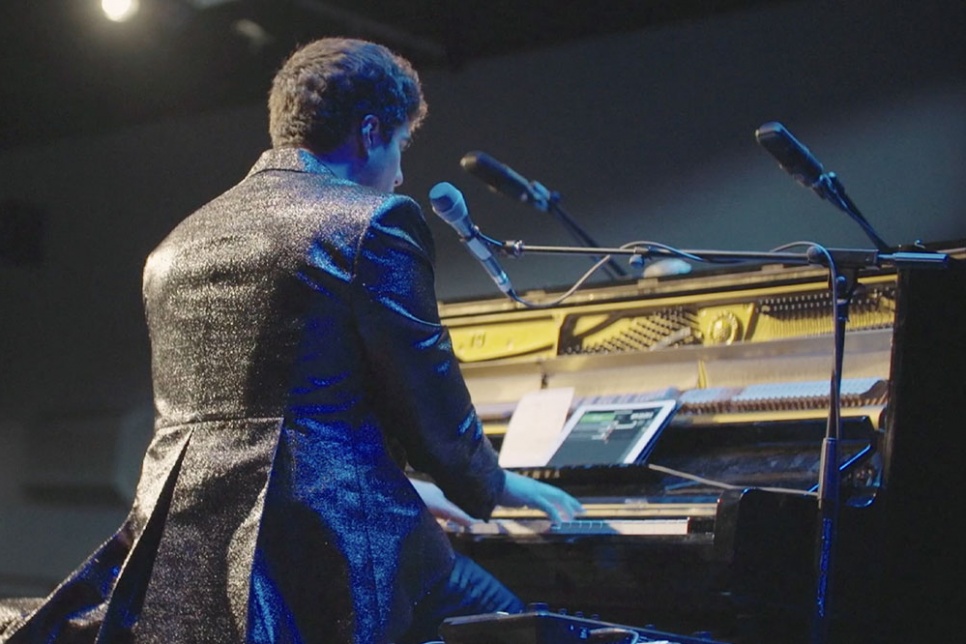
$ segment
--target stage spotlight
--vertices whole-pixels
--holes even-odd
[[[123,22],[129,20],[138,12],[139,6],[139,0],[101,0],[101,7],[106,17],[112,21],[117,22]]]

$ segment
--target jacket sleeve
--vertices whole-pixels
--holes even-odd
[[[362,238],[356,258],[354,308],[367,360],[374,403],[386,431],[404,446],[411,466],[432,476],[448,497],[468,513],[479,518],[489,518],[506,479],[474,409],[453,350],[448,332],[439,320],[434,281],[432,235],[417,204],[409,198],[393,197],[378,211]]]

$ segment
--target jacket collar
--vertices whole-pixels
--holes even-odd
[[[309,151],[301,148],[279,148],[265,150],[247,175],[250,176],[267,170],[284,170],[334,176],[333,172]]]

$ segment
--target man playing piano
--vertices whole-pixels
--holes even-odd
[[[571,518],[579,502],[558,489],[502,470],[481,428],[436,309],[431,234],[415,201],[392,193],[402,183],[401,155],[427,111],[416,74],[407,62],[374,43],[325,38],[297,50],[275,76],[269,100],[272,147],[242,181],[180,223],[148,258],[144,274],[144,299],[151,342],[156,421],[131,514],[120,529],[11,634],[9,642],[416,642],[435,638],[436,626],[445,616],[521,609],[519,599],[472,562],[455,556],[430,510],[404,472],[403,462],[430,475],[439,487],[416,484],[438,512],[486,519],[496,504],[539,507],[556,520]]]

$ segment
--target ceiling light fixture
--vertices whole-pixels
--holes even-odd
[[[112,21],[117,22],[124,22],[129,20],[139,11],[139,0],[101,0],[101,8],[107,18]]]

